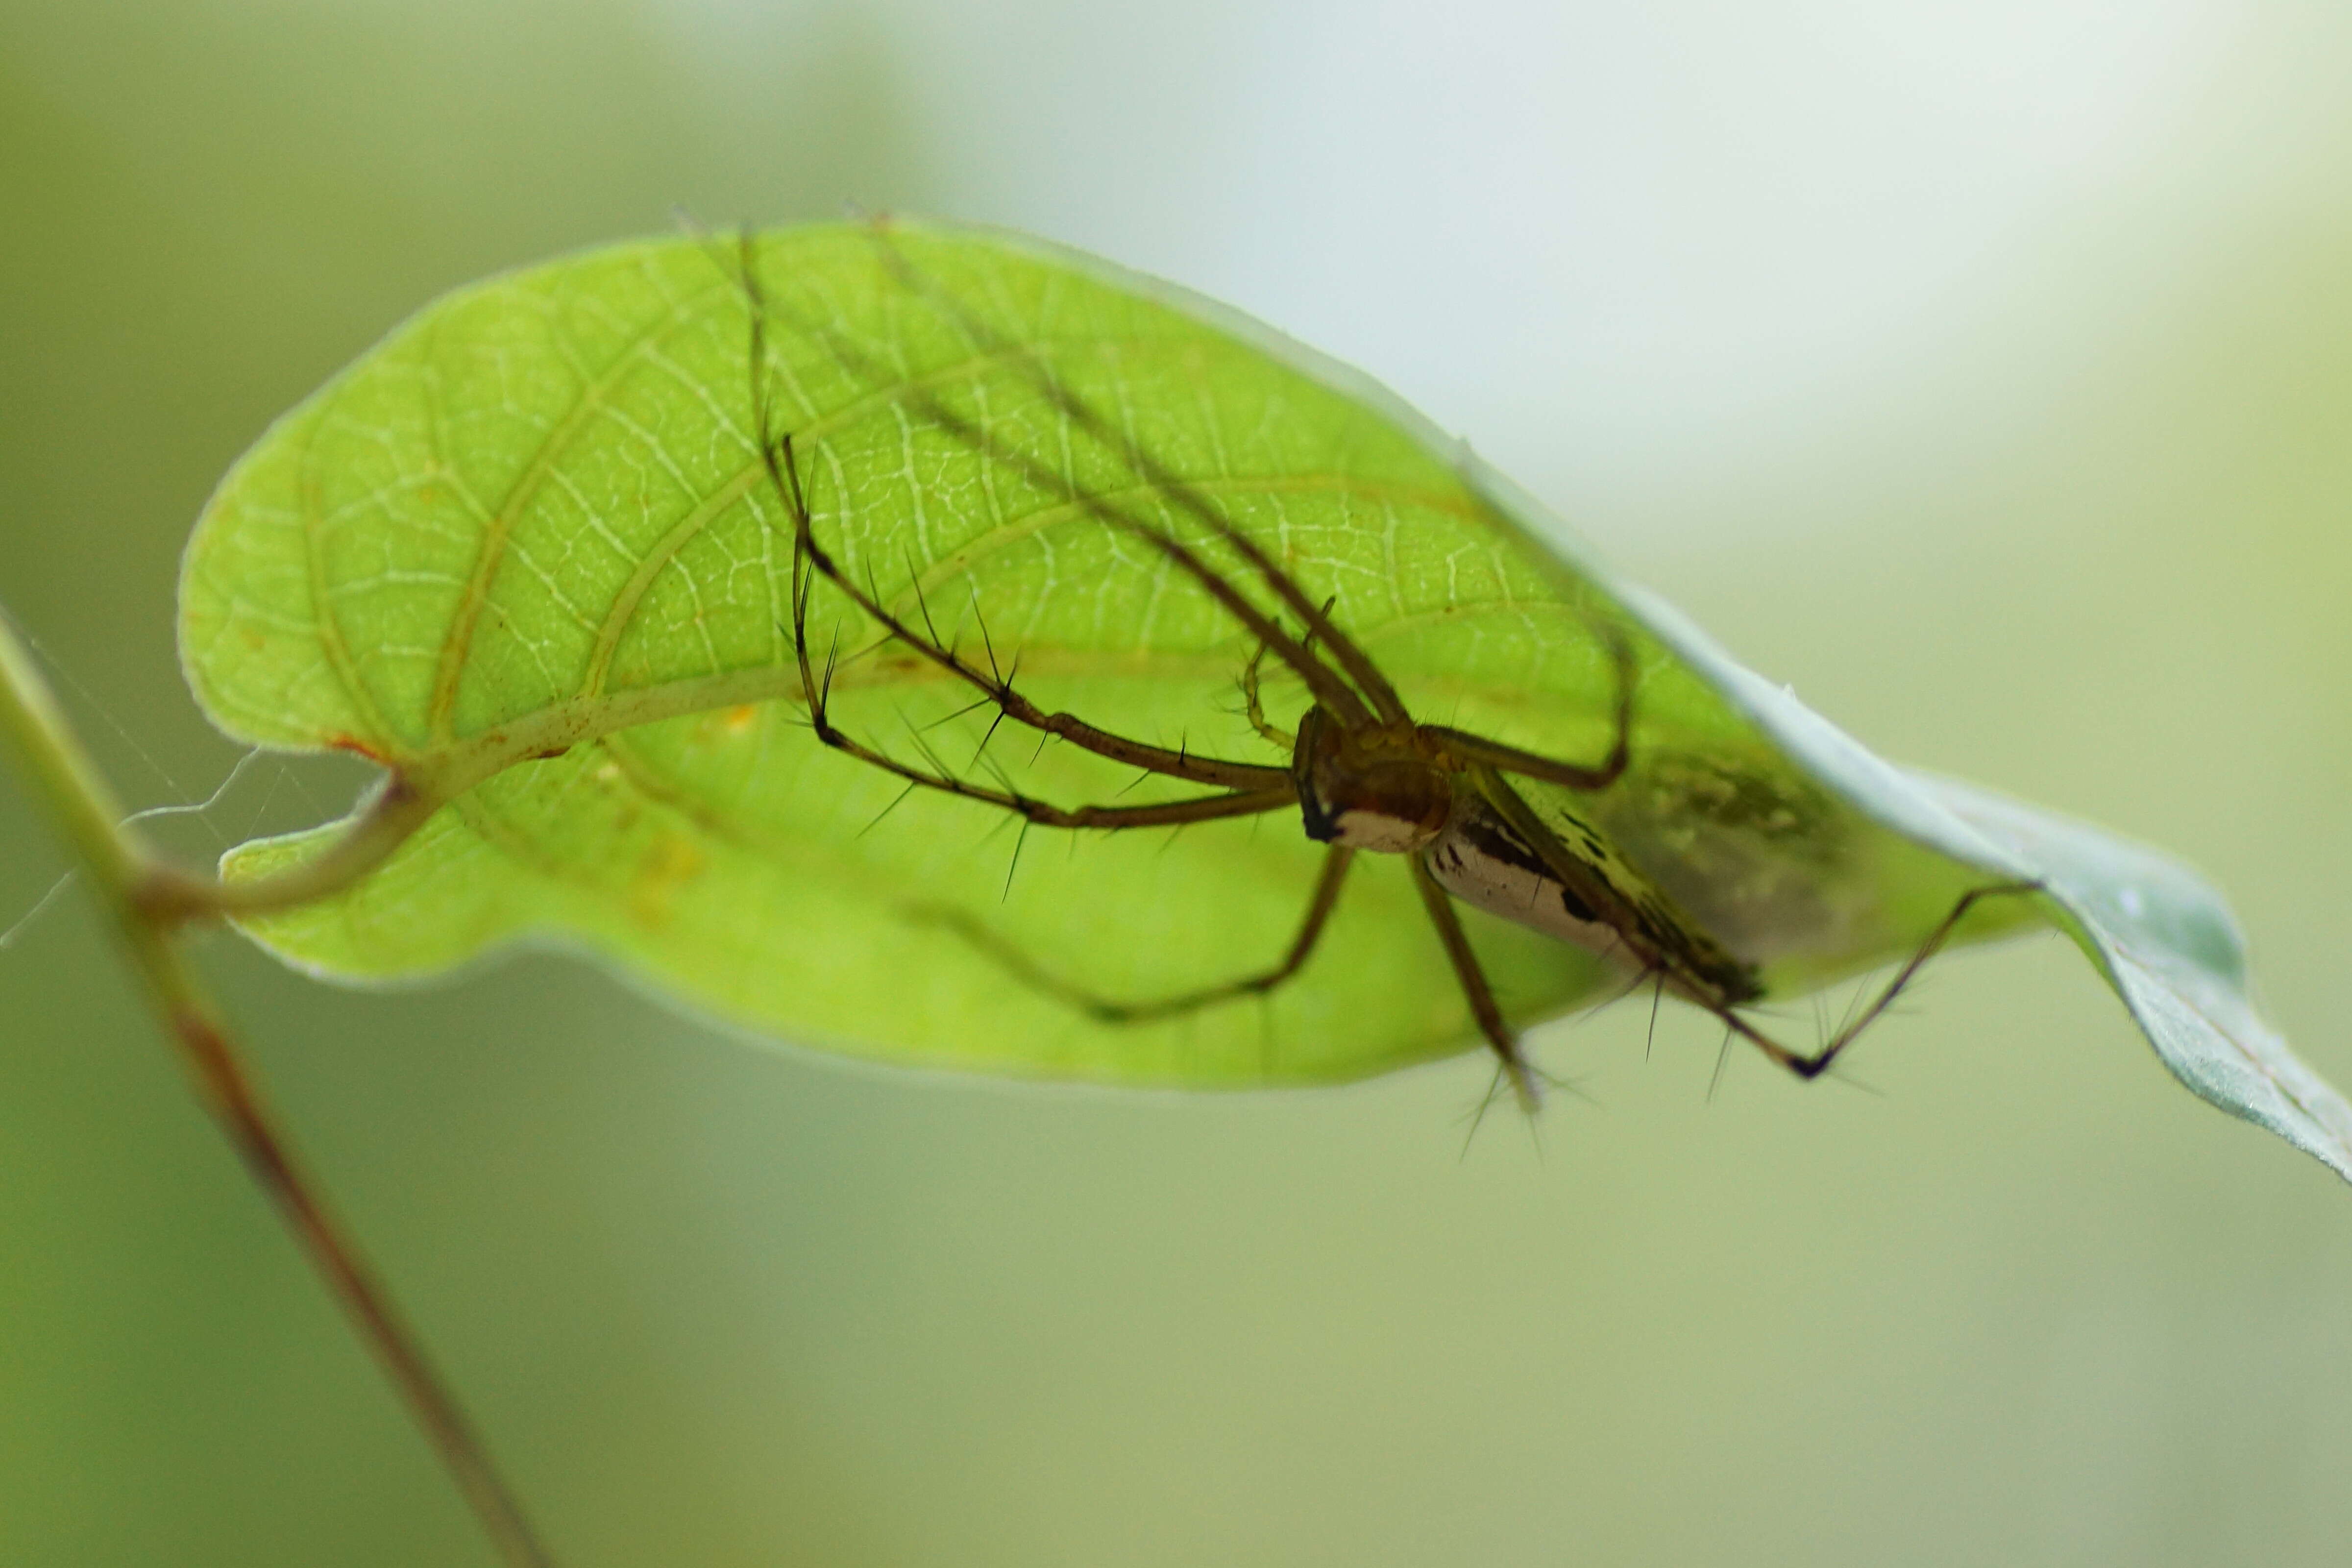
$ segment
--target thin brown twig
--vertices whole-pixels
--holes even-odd
[[[194,878],[168,869],[137,835],[73,731],[14,626],[0,615],[0,729],[14,743],[36,794],[77,851],[155,1012],[206,1106],[404,1399],[509,1568],[553,1568],[553,1563],[455,1397],[371,1268],[297,1159],[218,1010],[188,966],[178,938],[186,921],[208,911],[157,889],[200,887]]]

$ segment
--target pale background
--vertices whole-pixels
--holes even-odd
[[[1566,514],[1600,552],[1885,754],[1977,778],[2173,847],[2218,879],[2246,920],[2271,1013],[2320,1070],[2352,1085],[2352,16],[2341,5],[2187,0],[1494,5],[674,5],[254,0],[114,8],[13,0],[0,23],[0,597],[82,688],[75,710],[134,804],[205,795],[234,762],[179,685],[170,632],[176,550],[212,481],[268,420],[433,293],[497,268],[673,223],[833,216],[849,201],[1029,227],[1225,298],[1389,381]],[[571,1564],[2336,1563],[2352,1523],[2352,1194],[2315,1163],[2174,1088],[2079,957],[2052,939],[1949,961],[1854,1059],[1874,1096],[1735,1060],[1710,1103],[1715,1035],[1671,1017],[1646,1061],[1639,1005],[1547,1036],[1545,1057],[1592,1097],[1462,1142],[1486,1070],[1470,1059],[1347,1090],[1209,1100],[1048,1090],[884,1073],[710,1035],[572,963],[534,957],[432,992],[357,995],[307,983],[224,939],[205,952],[310,1151]],[[37,1564],[488,1563],[435,1463],[182,1085],[82,902],[65,898],[0,956],[0,1561]],[[352,783],[257,764],[209,821],[230,837],[331,813]],[[0,926],[37,900],[64,861],[12,782],[0,783]]]

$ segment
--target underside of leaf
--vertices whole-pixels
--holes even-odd
[[[2352,1114],[2253,1017],[2235,931],[2202,885],[2141,850],[1876,760],[1646,596],[1612,583],[1537,507],[1366,380],[1204,300],[1030,240],[906,226],[792,229],[758,239],[747,290],[735,247],[674,239],[613,247],[481,284],[437,302],[278,423],[223,483],[192,541],[183,574],[182,655],[214,721],[256,745],[360,752],[439,809],[368,877],[331,898],[247,922],[257,941],[318,973],[377,982],[439,973],[526,939],[577,944],[692,1006],[764,1034],[898,1061],[1113,1082],[1212,1087],[1353,1079],[1472,1045],[1471,1015],[1400,863],[1367,864],[1351,877],[1326,942],[1297,979],[1271,993],[1141,1025],[1100,1021],[1039,980],[1127,1001],[1184,992],[1265,968],[1291,940],[1320,862],[1293,812],[1155,831],[1055,832],[901,781],[816,743],[793,645],[791,516],[762,458],[761,404],[792,439],[815,532],[878,604],[1014,680],[1031,700],[1150,744],[1278,768],[1289,758],[1247,720],[1240,685],[1256,640],[1150,541],[1104,523],[1106,505],[1214,552],[1203,514],[1242,533],[1359,642],[1418,716],[1559,758],[1600,755],[1612,736],[1612,632],[1637,655],[1632,768],[1603,792],[1535,791],[1537,808],[1580,822],[1781,997],[1909,956],[1972,887],[2032,880],[2047,892],[1977,905],[1959,941],[2055,920],[2085,949],[2183,1082],[2352,1174]],[[907,763],[1066,804],[1172,800],[1188,790],[1021,729],[821,583],[808,624],[841,726]],[[1513,1020],[1551,1016],[1622,985],[1621,964],[1474,913],[1470,938]],[[223,873],[246,880],[304,861],[346,829],[333,826],[233,851]],[[1276,725],[1295,724],[1308,695],[1270,673],[1263,695]],[[1268,584],[1224,547],[1231,580],[1274,614]],[[753,363],[753,298],[770,352]]]

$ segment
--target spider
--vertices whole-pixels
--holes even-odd
[[[1417,717],[1364,648],[1265,550],[1158,458],[1122,441],[1098,412],[951,300],[940,298],[877,233],[887,266],[949,310],[978,345],[1015,363],[1070,428],[1126,456],[1147,488],[1194,524],[1240,568],[1233,574],[1193,543],[1115,499],[1084,491],[1035,455],[1004,443],[920,384],[903,388],[903,405],[971,449],[1158,552],[1223,609],[1256,645],[1239,677],[1250,725],[1289,755],[1287,766],[1234,761],[1145,742],[1031,701],[999,662],[983,624],[981,661],[942,638],[919,590],[914,619],[887,605],[872,581],[860,584],[817,535],[793,434],[774,432],[766,395],[767,314],[747,237],[739,268],[751,308],[753,419],[766,476],[792,526],[791,634],[810,726],[820,743],[922,789],[991,805],[1038,827],[1103,832],[1296,812],[1305,836],[1327,848],[1289,946],[1268,966],[1220,984],[1140,1001],[1101,996],[1050,973],[959,910],[925,911],[987,952],[1020,979],[1108,1024],[1143,1023],[1277,989],[1311,959],[1360,855],[1401,858],[1483,1037],[1523,1106],[1536,1105],[1538,1082],[1455,911],[1456,900],[1601,954],[1631,972],[1629,992],[1648,982],[1703,1009],[1799,1079],[1819,1077],[1882,1015],[1982,899],[2039,892],[2035,883],[1999,883],[1966,891],[1868,1005],[1809,1054],[1777,1042],[1741,1014],[1766,995],[1761,978],[1573,814],[1549,823],[1520,787],[1524,781],[1590,796],[1610,790],[1630,767],[1640,671],[1633,643],[1613,622],[1592,620],[1614,679],[1610,747],[1593,761],[1549,756]],[[974,690],[994,717],[1115,762],[1210,792],[1149,805],[1062,805],[901,760],[841,729],[830,710],[838,641],[818,660],[809,633],[810,590],[823,577],[899,645]],[[1298,679],[1311,701],[1294,731],[1271,722],[1260,697],[1261,667],[1270,657]],[[868,385],[887,378],[853,343],[813,327]],[[1244,590],[1253,578],[1273,603]]]

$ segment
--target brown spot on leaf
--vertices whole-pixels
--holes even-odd
[[[631,913],[638,922],[649,928],[658,928],[669,921],[677,892],[702,872],[708,862],[698,846],[680,834],[665,831],[656,836],[640,858],[631,879],[628,894]]]
[[[347,732],[337,731],[326,736],[326,742],[331,748],[353,753],[379,765],[390,766],[390,758],[377,744]]]

